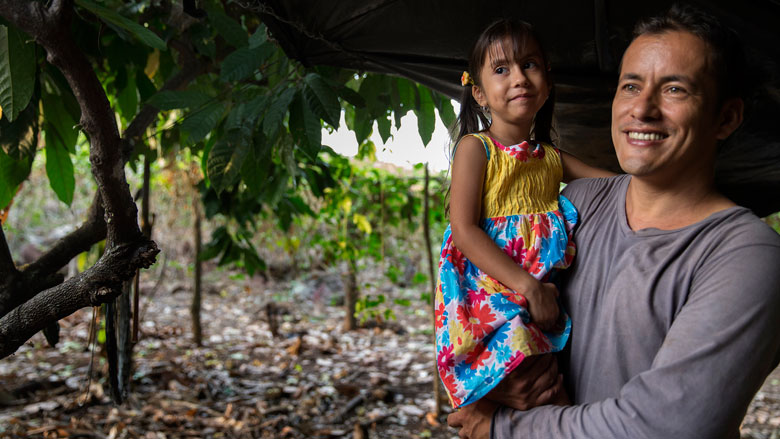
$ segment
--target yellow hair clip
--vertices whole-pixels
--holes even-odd
[[[462,86],[473,85],[474,85],[474,81],[470,74],[466,71],[464,71],[461,77],[461,82]]]

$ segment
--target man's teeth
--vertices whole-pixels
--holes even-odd
[[[651,141],[663,140],[666,136],[662,134],[656,133],[648,133],[632,132],[628,133],[629,138],[638,140]]]

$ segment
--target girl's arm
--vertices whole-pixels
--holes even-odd
[[[608,177],[616,175],[615,173],[588,165],[572,155],[561,150],[561,158],[563,169],[563,180],[566,184],[575,179],[582,178],[593,178]]]
[[[480,227],[482,191],[487,159],[483,144],[476,138],[469,136],[460,141],[453,160],[451,188],[450,219],[453,243],[468,259],[483,271],[504,285],[523,295],[528,300],[528,310],[534,322],[544,329],[552,327],[556,321],[558,314],[558,308],[555,298],[558,294],[557,289],[551,284],[542,284],[525,271],[497,246],[493,240]]]

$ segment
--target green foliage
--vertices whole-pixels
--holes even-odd
[[[244,267],[250,274],[264,269],[264,263],[253,242],[259,221],[270,218],[281,230],[291,231],[305,219],[316,217],[338,233],[329,234],[326,227],[300,239],[319,249],[334,261],[353,261],[367,257],[383,260],[386,235],[390,229],[417,230],[421,205],[419,177],[405,178],[372,168],[355,167],[322,143],[322,130],[339,128],[342,116],[358,140],[361,158],[374,160],[377,147],[369,140],[375,126],[384,141],[400,126],[402,116],[411,111],[417,115],[420,134],[426,144],[430,141],[437,111],[446,124],[455,117],[448,99],[406,79],[326,67],[306,67],[288,57],[274,42],[267,39],[264,24],[233,2],[204,0],[198,5],[207,11],[206,18],[174,17],[172,9],[148,0],[75,0],[72,29],[76,45],[82,49],[103,86],[121,129],[126,128],[147,104],[160,110],[158,119],[135,149],[130,165],[136,167],[139,157],[187,157],[200,162],[204,178],[198,185],[206,216],[218,226],[201,257]],[[81,108],[63,75],[48,63],[34,42],[13,27],[0,22],[0,102],[4,115],[0,120],[0,207],[6,206],[29,173],[41,136],[50,186],[60,200],[69,205],[78,192],[74,179]],[[201,64],[198,76],[178,90],[162,89],[172,77],[191,65],[181,65],[189,50]]]
[[[33,94],[35,82],[35,45],[29,42],[30,38],[15,28],[0,25],[0,60],[5,61],[0,63],[0,106],[4,115],[12,123],[28,104]]]

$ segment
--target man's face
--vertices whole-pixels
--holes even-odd
[[[635,39],[626,51],[622,63],[619,81],[612,108],[612,138],[620,164],[624,171],[635,176],[664,180],[677,178],[704,166],[712,167],[717,140],[727,137],[731,131],[723,132],[720,112],[716,107],[716,82],[709,66],[709,49],[705,42],[689,32],[673,31],[655,35],[644,35]]]

